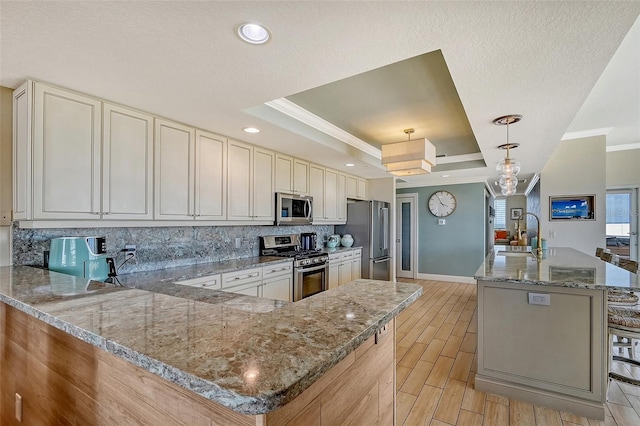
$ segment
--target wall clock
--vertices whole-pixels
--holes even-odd
[[[447,191],[442,190],[436,192],[429,198],[428,205],[430,211],[434,216],[439,217],[445,217],[451,215],[454,211],[456,207],[456,200],[453,194]]]

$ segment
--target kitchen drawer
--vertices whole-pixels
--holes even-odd
[[[348,261],[352,261],[353,257],[353,251],[349,250],[351,251],[342,252],[340,255],[340,260],[341,262]]]
[[[353,257],[354,259],[359,258],[361,258],[362,254],[362,249],[357,249],[352,251]]]
[[[174,282],[174,284],[189,286],[211,289],[221,289],[221,274],[217,274],[213,275],[178,281]]]
[[[245,270],[222,274],[222,288],[226,288],[242,284],[249,283],[257,281],[262,281],[262,267],[258,268],[254,268]]]
[[[272,277],[276,277],[284,275],[288,275],[292,274],[293,268],[293,262],[289,262],[285,263],[278,263],[273,265],[263,266],[263,278],[264,280],[268,279]]]
[[[338,252],[334,253],[330,253],[329,256],[329,261],[332,262],[338,262],[342,259],[341,258],[342,253]]]
[[[261,290],[262,285],[261,281],[259,282],[252,282],[235,285],[228,287],[222,289],[222,291],[249,296],[256,297],[262,297]]]

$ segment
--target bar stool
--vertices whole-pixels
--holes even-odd
[[[616,289],[609,289],[607,293],[608,306],[623,306],[630,307],[638,304],[639,299],[637,295],[632,292],[624,291]],[[632,340],[623,336],[614,335],[615,339],[612,338],[611,347],[626,348],[628,351],[630,358],[635,358],[635,342]]]
[[[613,259],[613,255],[611,253],[603,252],[601,255],[601,260],[611,263]]]
[[[633,385],[640,386],[640,380],[617,373],[611,371],[612,361],[619,361],[640,367],[640,362],[633,359],[613,354],[613,336],[623,337],[627,339],[631,342],[635,339],[640,339],[640,311],[627,308],[612,306],[608,306],[608,320],[609,350],[609,378]]]
[[[598,247],[597,249],[596,247],[596,251],[595,256],[599,258],[600,258],[603,252],[604,252],[604,248],[602,248]]]
[[[624,269],[634,273],[638,273],[638,267],[639,265],[637,261],[621,258],[620,258],[618,262],[618,266]]]

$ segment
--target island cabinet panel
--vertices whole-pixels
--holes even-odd
[[[478,373],[476,384],[479,390],[496,391],[482,387],[496,380],[510,383],[513,390],[520,385],[527,389],[537,389],[542,396],[546,392],[562,393],[567,400],[574,396],[576,405],[581,399],[587,407],[588,401],[601,402],[604,397],[606,385],[602,371],[606,371],[606,313],[603,291],[573,288],[489,282],[478,281],[479,314],[478,318],[479,346]],[[549,305],[539,304],[544,298],[540,296],[530,304],[529,295],[548,295]],[[575,412],[575,408],[570,405],[557,408]],[[517,397],[516,393],[507,396]]]
[[[340,362],[315,383],[290,403],[279,409],[262,416],[262,422],[264,426],[279,425],[322,425],[326,426],[347,424],[392,425],[394,418],[395,396],[395,318],[386,327],[387,331],[376,344],[376,336],[372,336],[357,349]]]
[[[4,426],[77,424],[76,425],[226,425],[256,425],[256,416],[240,414],[193,393],[129,363],[116,356],[86,343],[33,317],[0,302],[0,356],[0,423]],[[23,411],[21,424],[15,417],[15,393],[22,395]]]

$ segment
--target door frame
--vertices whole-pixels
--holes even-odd
[[[396,277],[417,279],[418,273],[418,246],[417,242],[418,234],[418,193],[404,193],[396,195],[396,245]],[[402,217],[400,209],[403,202],[409,202],[411,205],[411,213],[410,234],[412,239],[410,248],[411,254],[411,271],[403,271],[401,267],[402,255],[401,244],[402,246]]]

